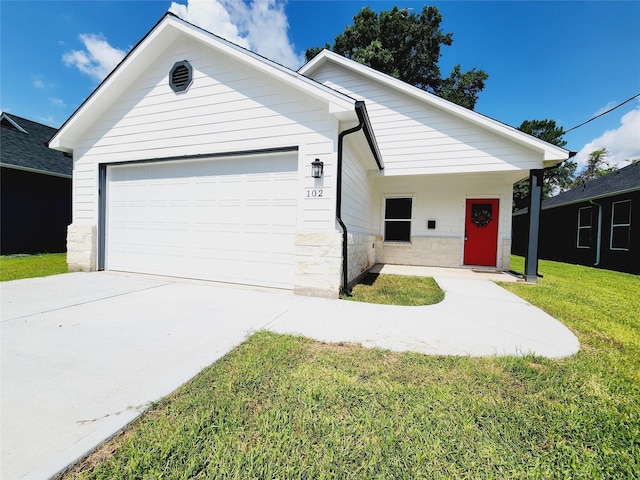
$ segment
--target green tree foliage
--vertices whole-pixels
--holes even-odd
[[[554,168],[545,170],[542,195],[543,199],[548,198],[555,192],[560,191],[564,191],[573,187],[573,180],[577,166],[575,162],[568,160],[561,163]],[[518,129],[533,136],[558,146],[563,148],[567,142],[562,138],[564,131],[562,127],[556,125],[555,120],[524,120]],[[513,201],[513,211],[528,207],[529,187],[529,179],[526,178],[514,184]]]
[[[580,171],[573,182],[573,187],[581,186],[590,181],[598,178],[617,170],[617,166],[610,166],[607,159],[609,153],[606,148],[602,148],[591,152],[584,168]]]
[[[354,22],[335,38],[333,46],[325,45],[327,49],[437,95],[470,109],[474,108],[488,74],[482,70],[473,69],[462,73],[460,65],[456,65],[448,78],[442,78],[438,64],[441,55],[440,51],[441,45],[450,46],[453,41],[453,34],[444,33],[440,27],[442,17],[437,8],[432,6],[424,6],[419,14],[395,7],[389,11],[376,12],[365,6],[354,18]],[[323,49],[316,46],[307,50],[306,58],[308,62]]]

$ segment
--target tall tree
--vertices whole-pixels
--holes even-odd
[[[573,184],[573,178],[578,164],[570,160],[561,163],[554,168],[545,170],[542,193],[543,199],[548,198],[555,192],[562,191],[572,188]],[[562,147],[566,146],[566,141],[562,138],[564,131],[562,127],[556,125],[555,120],[524,120],[518,129],[533,136],[541,139],[555,145]],[[529,185],[529,180],[526,178],[514,184],[513,201],[513,211],[528,207]]]
[[[447,78],[442,78],[438,64],[441,56],[440,50],[442,45],[449,46],[453,43],[453,34],[444,33],[440,27],[442,17],[437,8],[433,6],[424,6],[419,14],[395,7],[389,11],[376,12],[365,6],[354,18],[354,22],[335,38],[333,46],[326,44],[325,48],[330,49],[339,54],[454,102],[467,108],[473,109],[488,77],[487,73],[482,70],[473,69],[462,73],[460,65],[456,65]],[[323,49],[315,47],[307,50],[306,57],[308,62]]]
[[[592,180],[593,180],[617,170],[617,166],[610,166],[607,158],[610,154],[606,148],[600,148],[590,153],[589,157],[585,166],[578,174],[575,178],[573,185],[574,187],[581,186]]]

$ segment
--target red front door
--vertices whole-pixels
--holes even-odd
[[[465,228],[464,261],[464,265],[496,266],[498,233],[499,215],[499,199],[466,199]]]

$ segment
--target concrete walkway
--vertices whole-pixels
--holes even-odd
[[[1,438],[0,477],[4,480],[49,478],[131,422],[151,403],[168,394],[261,328],[283,333],[301,334],[324,341],[346,341],[396,350],[413,350],[422,353],[480,355],[533,353],[551,357],[569,356],[580,348],[574,335],[557,321],[488,280],[487,274],[468,271],[462,276],[451,268],[441,272],[430,272],[446,293],[446,299],[438,305],[423,307],[392,307],[296,296],[285,293],[225,287],[209,283],[106,273],[79,273],[1,283]]]

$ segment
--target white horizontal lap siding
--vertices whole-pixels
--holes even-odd
[[[479,126],[472,124],[449,113],[429,105],[386,86],[334,64],[326,64],[314,72],[314,79],[345,94],[364,100],[385,164],[385,176],[416,174],[522,170],[539,167],[540,155]]]
[[[108,168],[106,230],[106,265],[108,269],[286,288],[293,288],[298,176],[297,169],[297,154],[279,154],[192,161],[183,161],[114,166]]]
[[[349,145],[348,137],[344,143],[343,164],[342,207],[342,219],[347,226],[350,234],[359,234],[370,235],[374,234],[371,194],[367,169],[364,167],[363,162],[359,160],[355,152]]]
[[[332,118],[328,115],[326,106],[276,82],[272,79],[218,54],[202,52],[195,45],[192,54],[187,56],[193,67],[194,80],[187,92],[175,94],[168,86],[168,72],[175,61],[183,58],[182,54],[173,56],[168,55],[157,63],[161,66],[145,74],[137,86],[114,105],[109,117],[102,122],[106,127],[97,126],[85,139],[92,145],[87,154],[100,156],[102,162],[105,156],[116,154],[123,160],[145,159],[155,152],[168,152],[157,156],[171,155],[178,149],[183,154],[196,154],[229,150],[234,143],[265,148],[287,144],[285,138],[295,135],[326,136],[332,131]]]
[[[73,199],[78,221],[97,223],[97,164],[268,149],[294,146],[299,148],[300,196],[309,183],[308,174],[301,171],[312,159],[320,157],[325,161],[326,183],[335,178],[332,172],[335,150],[334,140],[337,136],[337,120],[329,114],[327,106],[267,76],[199,44],[179,41],[168,49],[149,70],[143,73],[124,96],[114,100],[112,107],[83,136],[74,152],[77,175],[73,177],[78,192],[85,189],[86,193]],[[168,73],[175,62],[186,59],[192,64],[194,80],[189,89],[182,93],[173,93],[168,84]],[[310,219],[303,215],[300,221],[324,229],[333,222],[335,209],[327,203],[320,213],[312,213]],[[326,193],[334,186],[327,183]]]
[[[326,231],[335,229],[335,210],[336,176],[335,172],[337,155],[335,142],[322,141],[309,141],[300,150],[300,173],[304,187],[300,194],[301,221],[299,225],[302,231]],[[311,176],[311,163],[317,159],[321,160],[324,166],[322,178],[316,179]],[[336,120],[333,133],[335,139],[338,135],[338,123]]]
[[[374,203],[376,210],[373,215],[380,220],[380,233],[384,220],[384,199],[388,196],[400,196],[407,195],[413,197],[411,235],[416,236],[455,238],[462,238],[464,231],[464,218],[467,198],[500,198],[500,219],[499,238],[511,238],[511,199],[512,191],[508,175],[494,172],[470,175],[448,175],[418,176],[411,178],[388,177],[374,179],[374,191],[377,199]],[[428,230],[427,220],[436,220],[436,229]]]
[[[95,224],[97,220],[97,194],[98,188],[97,169],[97,165],[75,160],[80,156],[78,152],[74,152],[74,160],[72,187],[72,219],[73,223]]]

